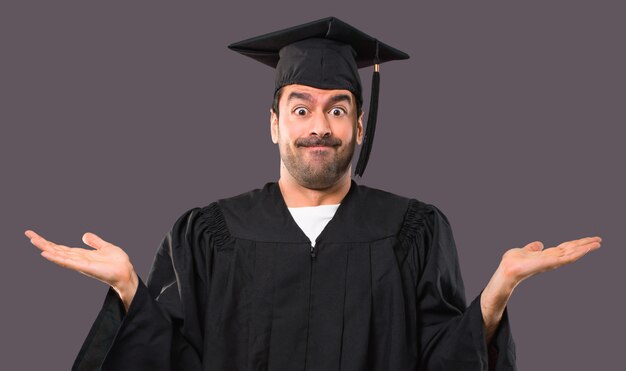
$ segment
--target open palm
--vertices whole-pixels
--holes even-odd
[[[573,262],[579,259],[586,254],[599,248],[601,244],[601,237],[586,237],[580,239],[563,242],[557,246],[545,249],[542,242],[536,241],[528,244],[522,248],[516,248],[508,250],[503,256],[501,264],[509,276],[513,277],[518,283],[535,274],[554,269]]]
[[[30,240],[33,245],[42,250],[41,255],[48,260],[62,266],[79,272],[86,275],[97,279],[114,287],[120,283],[128,281],[133,271],[128,255],[119,247],[104,240],[92,233],[85,233],[82,239],[84,243],[93,248],[93,250],[79,247],[70,247],[57,244],[47,240],[40,236],[32,230],[28,230],[24,233]]]

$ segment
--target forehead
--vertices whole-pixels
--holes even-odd
[[[309,96],[316,101],[325,101],[334,97],[346,95],[350,97],[350,104],[354,104],[355,100],[353,94],[349,90],[343,89],[321,89],[305,85],[295,84],[290,84],[292,85],[287,85],[282,88],[280,102],[286,102],[293,93],[298,93],[305,94]]]

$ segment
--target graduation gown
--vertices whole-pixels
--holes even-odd
[[[312,248],[309,240],[290,215],[277,183],[268,183],[263,188],[187,211],[178,219],[162,241],[146,284],[141,281],[127,313],[116,293],[110,288],[100,312],[74,363],[74,370],[227,370],[412,371],[515,370],[515,353],[506,310],[491,344],[486,345],[479,296],[467,307],[452,229],[445,215],[435,206],[357,184],[352,180],[351,188]]]

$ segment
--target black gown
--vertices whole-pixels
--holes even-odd
[[[351,187],[333,217],[316,240],[315,249],[290,215],[277,183],[268,183],[263,188],[187,211],[177,220],[159,248],[146,285],[141,281],[127,314],[115,292],[110,288],[100,312],[74,363],[74,370],[229,370],[410,371],[515,370],[515,352],[506,311],[490,345],[486,345],[479,296],[467,308],[455,244],[448,220],[435,206],[357,184],[353,180]]]

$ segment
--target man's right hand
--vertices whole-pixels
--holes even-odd
[[[82,238],[83,242],[95,250],[91,250],[78,247],[70,247],[56,244],[43,238],[30,229],[24,233],[36,247],[42,250],[41,255],[48,260],[62,266],[79,272],[108,284],[117,292],[124,304],[127,311],[138,287],[138,278],[128,256],[121,248],[106,241],[92,233],[85,233]]]

